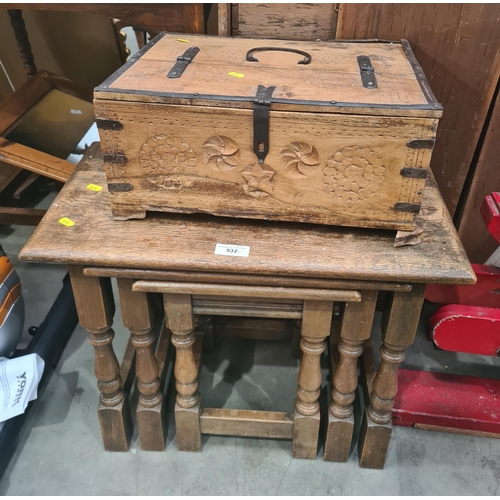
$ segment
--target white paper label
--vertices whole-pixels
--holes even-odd
[[[233,245],[217,243],[216,245],[214,254],[219,255],[233,256],[244,257],[249,257],[250,247],[248,246]]]
[[[0,358],[0,423],[24,412],[29,402],[37,398],[37,388],[43,374],[44,366],[44,360],[34,353],[11,359]]]

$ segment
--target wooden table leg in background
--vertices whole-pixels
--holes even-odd
[[[394,292],[390,305],[385,312],[382,324],[382,330],[383,344],[380,349],[381,363],[373,382],[373,388],[370,398],[370,405],[365,412],[363,420],[359,442],[359,459],[361,467],[379,469],[384,467],[386,457],[392,432],[391,412],[397,391],[398,377],[398,368],[405,356],[404,349],[413,343],[423,303],[426,285],[422,284],[415,284],[410,293]]]
[[[88,330],[88,337],[95,350],[95,372],[100,393],[98,412],[104,448],[110,451],[127,451],[132,433],[133,428],[128,399],[121,386],[120,369],[112,344],[114,333],[111,328],[115,307],[112,292],[110,279],[86,276],[83,273],[83,267],[71,265],[69,269],[80,324]]]
[[[344,462],[348,461],[354,428],[353,403],[358,382],[357,369],[357,361],[363,350],[362,343],[370,337],[375,309],[377,294],[375,290],[362,291],[362,302],[345,303],[340,320],[340,340],[338,347],[340,355],[339,362],[334,374],[330,406],[329,404],[328,420],[325,444],[324,461]]]
[[[303,353],[298,376],[297,398],[295,402],[292,454],[293,458],[307,458],[316,459],[320,421],[320,411],[319,400],[322,377],[320,362],[320,358],[325,349],[325,340],[330,333],[333,305],[333,301],[319,301],[305,300],[303,309],[302,326],[300,346]]]
[[[176,437],[178,449],[184,451],[201,451],[200,402],[200,396],[198,390],[198,367],[195,359],[194,350],[195,336],[194,332],[195,324],[192,310],[191,295],[187,294],[164,294],[165,312],[168,327],[172,332],[172,342],[176,349],[176,356],[174,370],[177,393],[175,409]]]
[[[136,368],[137,386],[139,393],[139,398],[137,410],[137,419],[140,441],[142,450],[153,451],[163,451],[166,436],[165,427],[163,396],[160,390],[159,368],[152,345],[154,341],[153,326],[153,317],[147,294],[143,292],[132,292],[133,279],[117,278],[124,326],[130,330],[132,343],[136,351]]]

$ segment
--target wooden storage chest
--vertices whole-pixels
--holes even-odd
[[[147,211],[192,213],[197,212],[225,216],[405,230],[411,230],[419,210],[439,118],[442,113],[407,42],[312,42],[225,38],[195,35],[162,34],[95,90],[95,109],[114,219],[143,218]]]

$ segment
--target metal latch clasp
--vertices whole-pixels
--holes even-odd
[[[368,89],[373,89],[378,88],[377,82],[375,76],[375,70],[371,64],[370,58],[367,56],[358,56],[357,59],[360,70],[360,74],[363,86]]]
[[[182,74],[186,68],[192,61],[196,55],[200,50],[198,47],[191,47],[185,51],[183,55],[177,57],[177,61],[167,75],[167,78],[179,78]]]
[[[269,151],[269,118],[271,99],[273,93],[276,88],[275,86],[265,87],[259,84],[254,103],[254,114],[253,118],[254,132],[254,140],[253,149],[260,163],[263,163]]]

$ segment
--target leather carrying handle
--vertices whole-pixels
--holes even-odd
[[[312,58],[310,54],[304,51],[299,50],[291,48],[271,47],[260,47],[254,48],[249,50],[246,55],[246,61],[253,62],[260,62],[252,54],[256,52],[271,51],[279,51],[296,53],[305,57],[296,64],[310,64]]]

